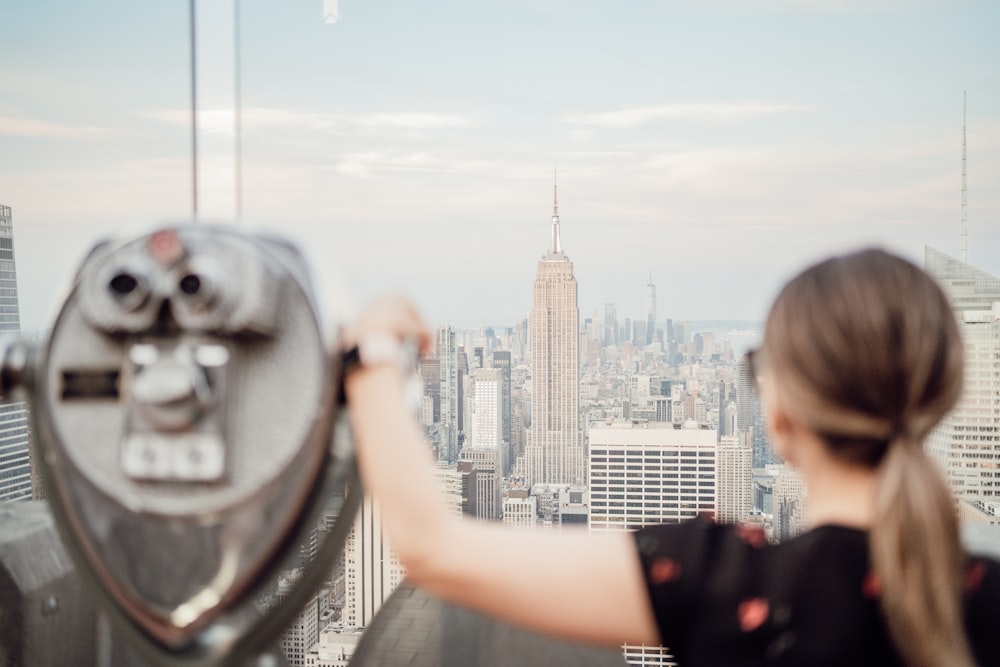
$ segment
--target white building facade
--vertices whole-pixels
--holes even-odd
[[[965,374],[963,393],[957,405],[941,422],[925,443],[928,452],[939,463],[958,502],[994,501],[1000,498],[1000,383],[1000,279],[928,246],[925,250],[925,268],[939,283],[948,295],[958,319],[964,346]]]
[[[379,504],[367,496],[358,511],[354,524],[346,539],[344,552],[345,564],[345,598],[343,616],[344,625],[361,629],[369,624],[380,607],[405,577],[405,571],[390,544],[383,526]]]
[[[717,434],[714,429],[704,429],[689,421],[686,428],[676,428],[671,423],[623,421],[593,423],[589,430],[590,530],[596,532],[634,530],[650,525],[679,522],[704,514],[714,516],[716,511]],[[626,645],[623,650],[626,661],[631,665],[646,667],[676,665],[667,648],[656,646]]]
[[[952,491],[956,498],[963,501],[1000,500],[1000,302],[994,302],[992,310],[960,312],[960,325],[964,347],[965,370],[964,391],[957,405],[927,440],[927,450],[942,465]]]
[[[716,515],[717,438],[715,430],[701,428],[689,422],[687,428],[675,428],[673,424],[654,422],[634,422],[630,420],[592,424],[589,430],[589,469],[591,496],[590,526],[592,531],[631,530],[652,524],[675,523],[701,514]]]
[[[723,436],[719,442],[717,458],[716,519],[721,523],[735,523],[744,521],[753,511],[752,448],[740,440],[739,436]]]

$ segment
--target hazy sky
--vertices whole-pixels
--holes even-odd
[[[920,262],[924,243],[959,254],[962,90],[968,90],[969,233],[972,263],[998,274],[1000,266],[1000,2],[985,1],[739,0],[592,2],[580,0],[341,1],[338,23],[324,24],[321,0],[247,0],[243,1],[244,208],[246,223],[288,233],[339,274],[358,302],[389,289],[408,292],[433,322],[512,324],[529,313],[535,264],[548,246],[553,167],[558,167],[563,247],[576,266],[582,318],[613,300],[621,318],[641,316],[643,287],[651,275],[658,288],[660,316],[684,319],[761,319],[777,287],[793,272],[818,256],[865,244],[883,244]],[[0,12],[0,202],[13,207],[23,329],[43,329],[73,269],[93,240],[119,229],[188,219],[191,213],[187,1],[77,3],[51,0],[2,0]],[[203,197],[230,187],[231,156],[212,152],[212,137],[226,138],[226,110],[209,104],[204,115]]]

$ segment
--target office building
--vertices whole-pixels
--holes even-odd
[[[991,308],[993,302],[1000,301],[1000,277],[994,276],[969,264],[931,247],[925,245],[925,270],[937,280],[948,296],[956,312],[987,310]]]
[[[595,531],[630,530],[653,524],[674,523],[702,514],[716,515],[717,444],[715,431],[689,422],[681,429],[670,423],[623,421],[593,423],[589,430],[590,449],[588,458],[591,495],[591,529]]]
[[[320,609],[320,593],[312,595],[306,605],[285,630],[281,637],[280,644],[285,654],[289,667],[303,667],[306,663],[306,655],[318,641],[319,635]],[[301,568],[282,572],[278,578],[277,599],[283,601],[301,578],[302,572]]]
[[[525,488],[512,488],[503,502],[503,523],[508,524],[520,529],[529,530],[534,530],[537,522],[537,498],[531,495],[529,490]]]
[[[347,538],[344,549],[345,571],[345,602],[343,617],[346,626],[362,628],[369,624],[377,611],[405,576],[405,570],[390,545],[383,525],[379,503],[366,496],[359,509]]]
[[[675,428],[672,424],[625,421],[595,422],[589,429],[590,530],[596,532],[635,530],[648,525],[679,522],[703,514],[714,516],[716,511],[717,433],[688,421],[686,428]],[[676,665],[667,648],[656,646],[624,645],[624,656],[629,665],[655,666]]]
[[[305,667],[348,667],[362,635],[360,630],[344,627],[339,624],[333,624],[320,632],[318,643],[313,648],[305,657]]]
[[[472,375],[472,390],[471,401],[472,406],[471,425],[471,442],[473,447],[500,449],[503,443],[503,372],[497,368],[477,368]]]
[[[454,328],[450,324],[440,328],[437,333],[437,357],[439,362],[440,398],[440,439],[437,460],[453,463],[457,460],[459,423],[458,353]]]
[[[785,540],[796,536],[804,531],[807,525],[807,516],[808,508],[806,487],[800,473],[786,464],[776,467],[776,474],[772,494],[775,530],[779,540]]]
[[[477,517],[479,504],[477,496],[478,480],[479,472],[475,469],[473,461],[463,460],[459,460],[455,465],[455,470],[459,477],[460,482],[461,513],[472,517]]]
[[[973,501],[961,501],[959,505],[959,517],[962,524],[969,525],[1000,525],[1000,500],[977,500]]]
[[[450,513],[461,516],[464,508],[468,506],[467,499],[465,492],[467,490],[463,484],[463,475],[456,466],[442,462],[436,462],[434,470],[435,481],[442,494]]]
[[[469,370],[468,357],[463,346],[458,346],[457,351],[457,390],[456,395],[457,417],[457,433],[456,452],[461,450],[465,440],[466,432],[469,428],[466,417],[468,396],[467,398],[467,390],[469,382]]]
[[[996,361],[1000,356],[1000,279],[928,246],[925,250],[925,268],[939,283],[948,295],[956,314],[964,343],[965,376],[963,393],[957,405],[942,421],[926,441],[927,452],[939,463],[957,500],[961,502],[994,501],[1000,499],[1000,370]],[[971,518],[970,512],[964,512],[962,517]]]
[[[31,500],[33,492],[31,454],[29,443],[29,428],[25,402],[0,405],[0,501],[11,500]],[[8,206],[0,205],[0,334],[20,334],[18,290],[13,238],[12,209]],[[35,494],[39,493],[41,489],[35,489]]]
[[[474,516],[482,520],[494,520],[500,518],[501,507],[500,492],[500,475],[498,474],[500,450],[494,447],[466,447],[459,453],[459,470],[469,470],[466,466],[471,466],[471,472],[475,474],[470,476],[470,483],[475,486],[470,495],[470,503]]]
[[[602,331],[602,342],[604,346],[608,346],[617,345],[618,341],[618,325],[616,313],[616,308],[614,303],[606,303],[604,307],[604,315]]]
[[[510,350],[497,350],[493,352],[491,366],[500,371],[501,405],[501,440],[510,443],[512,440],[511,432],[512,406],[512,359]],[[509,470],[509,462],[504,472],[505,475]]]
[[[431,412],[430,419],[430,423],[435,424],[440,423],[440,415],[441,393],[440,361],[436,358],[426,357],[420,360],[419,364],[418,371],[422,384],[424,398],[429,399]]]
[[[745,353],[736,364],[736,435],[744,439],[752,445],[753,467],[760,468],[777,461],[776,457],[772,451],[768,439],[761,397],[755,388],[748,357]]]
[[[579,413],[579,316],[576,282],[572,263],[561,247],[557,197],[554,197],[550,249],[538,262],[531,317],[532,381],[531,423],[525,457],[528,483],[585,484]]]
[[[648,345],[653,342],[656,326],[656,288],[652,281],[651,274],[649,283],[645,286],[644,293],[645,313],[646,317],[645,324],[645,337],[644,344]]]
[[[644,320],[640,320],[633,323],[632,329],[633,333],[633,337],[632,342],[635,347],[641,349],[647,345],[647,322]]]
[[[559,487],[558,500],[558,514],[560,526],[578,526],[585,527],[589,524],[590,504],[590,493],[587,487],[579,485],[565,485]]]
[[[964,345],[965,372],[963,393],[955,407],[942,421],[926,441],[927,450],[942,466],[952,492],[958,501],[1000,500],[1000,366],[997,362],[1000,357],[1000,300],[989,310],[978,311],[968,310],[957,314]]]
[[[752,512],[753,504],[752,450],[736,436],[723,436],[719,442],[717,456],[716,513],[717,520],[721,523],[735,523],[744,521]]]

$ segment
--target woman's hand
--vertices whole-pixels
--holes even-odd
[[[355,323],[347,328],[344,335],[345,346],[349,348],[373,337],[389,336],[401,341],[417,341],[421,356],[430,351],[432,340],[431,334],[416,308],[405,298],[399,295],[391,295],[376,300],[367,307]]]

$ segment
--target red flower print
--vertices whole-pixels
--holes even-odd
[[[761,548],[767,544],[767,539],[763,527],[759,526],[750,526],[742,524],[737,524],[735,529],[738,536],[749,545],[757,548]]]
[[[872,598],[878,598],[881,594],[881,583],[879,578],[875,572],[869,571],[865,577],[862,584],[862,592],[865,597]]]
[[[978,589],[981,584],[986,571],[986,566],[984,562],[980,560],[976,560],[971,563],[967,569],[965,579],[965,589],[970,592]]]
[[[743,632],[750,632],[760,627],[767,619],[769,612],[769,602],[763,598],[750,598],[740,603],[737,610],[739,619],[740,627]]]
[[[670,559],[664,558],[659,558],[654,561],[649,570],[649,579],[654,584],[661,584],[674,581],[680,576],[681,570],[680,564]]]

